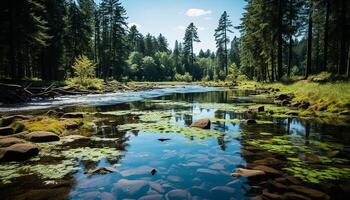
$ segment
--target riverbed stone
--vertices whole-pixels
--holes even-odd
[[[15,133],[15,131],[12,127],[6,126],[8,127],[0,127],[0,136],[4,136],[11,135]]]
[[[219,172],[218,172],[214,170],[203,168],[199,168],[201,169],[197,169],[197,174],[199,175],[213,177],[219,175]]]
[[[143,180],[132,180],[122,179],[113,185],[113,190],[119,197],[119,193],[127,198],[137,198],[145,195],[150,188],[150,186],[148,182]]]
[[[73,143],[79,142],[77,143],[82,142],[86,142],[91,141],[91,138],[85,136],[79,135],[70,135],[63,138],[69,141],[67,142],[75,142]]]
[[[68,130],[72,130],[77,129],[82,125],[84,124],[80,123],[79,123],[71,121],[67,121],[64,126],[66,126],[64,127]]]
[[[162,200],[163,199],[163,195],[159,194],[149,194],[151,195],[147,195],[140,198],[137,200]]]
[[[99,167],[88,171],[87,174],[91,175],[98,174],[103,174],[116,173],[119,171],[115,168],[111,167]]]
[[[257,124],[256,120],[252,119],[248,119],[244,121],[246,123],[244,124],[251,125]]]
[[[205,129],[210,129],[211,125],[211,121],[208,119],[200,119],[196,121],[191,124],[191,127],[193,127]]]
[[[237,168],[235,172],[231,174],[232,176],[239,177],[243,176],[244,177],[252,177],[264,175],[267,174],[264,171],[260,170],[254,170],[241,168]]]
[[[38,155],[39,151],[38,147],[35,145],[31,143],[25,142],[27,143],[22,143],[14,144],[8,147],[2,148],[0,148],[0,162],[3,161],[16,161],[25,160],[37,155]]]
[[[137,176],[148,176],[146,177],[150,176],[150,172],[153,168],[146,166],[142,166],[140,167],[124,170],[120,172],[123,177],[127,178],[131,178]]]
[[[288,193],[284,193],[283,196],[285,200],[311,200],[311,198],[306,197],[300,194],[299,194],[292,192],[286,192]]]
[[[194,186],[189,189],[189,190],[191,194],[191,195],[202,196],[209,196],[210,194],[210,192],[205,188],[201,186]]]
[[[8,138],[4,138],[0,139],[0,147],[8,147],[12,145],[20,143],[24,143],[25,141],[21,139],[13,137],[6,137]]]
[[[60,137],[54,133],[46,131],[33,131],[35,132],[28,133],[26,136],[27,139],[33,142],[46,142],[59,141],[60,139]]]
[[[67,198],[69,194],[71,189],[68,187],[59,187],[61,188],[45,189],[34,189],[27,191],[22,194],[21,194],[14,199],[19,200],[25,200],[29,199],[34,200],[47,200],[45,199],[56,200],[65,199]]]
[[[61,118],[84,118],[84,114],[86,113],[75,112],[77,113],[67,113],[63,114]]]
[[[191,195],[188,191],[181,189],[175,189],[173,190],[172,190],[166,194],[166,200],[189,200],[191,199]]]
[[[298,194],[302,194],[307,196],[313,199],[322,199],[327,200],[331,198],[325,193],[314,189],[309,188],[299,185],[292,185],[288,188],[291,189],[293,191],[297,192]]]
[[[229,198],[234,196],[235,192],[235,189],[227,186],[217,186],[213,188],[210,191],[213,196],[219,199],[229,199]]]

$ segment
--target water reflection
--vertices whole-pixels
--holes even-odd
[[[118,130],[120,125],[139,122],[137,115],[127,114],[119,116],[101,115],[99,120],[95,122],[97,126],[95,135],[104,138],[119,138],[113,142],[102,142],[83,144],[83,145],[96,148],[111,147],[123,152],[123,155],[110,159],[103,159],[96,163],[90,162],[81,162],[79,172],[64,180],[72,180],[65,187],[69,186],[70,190],[67,199],[120,199],[127,198],[138,199],[190,198],[199,199],[243,199],[252,195],[251,188],[252,183],[243,178],[234,178],[229,174],[237,168],[247,166],[248,158],[241,153],[242,145],[252,134],[264,132],[274,133],[278,135],[300,135],[307,140],[312,139],[316,140],[331,139],[336,142],[345,144],[349,143],[348,127],[339,127],[314,123],[310,121],[303,121],[297,118],[279,119],[259,118],[273,120],[273,124],[265,124],[257,126],[250,126],[243,123],[225,121],[212,123],[211,130],[221,131],[222,135],[218,137],[210,137],[202,140],[191,137],[187,138],[180,134],[154,132],[150,134],[141,130]],[[102,112],[123,110],[146,111],[166,111],[171,114],[171,121],[182,126],[189,126],[192,122],[201,118],[238,119],[256,118],[256,114],[234,112],[216,109],[208,109],[200,107],[200,103],[222,103],[253,102],[257,100],[250,95],[255,95],[251,91],[216,91],[215,92],[176,94],[156,98],[160,100],[170,100],[174,102],[187,102],[190,106],[174,104],[161,105],[150,101],[142,101],[115,105],[92,107],[75,107],[65,108],[65,111]],[[25,189],[24,194],[44,188],[46,184],[32,183],[39,178],[32,179],[19,179]],[[90,170],[100,167],[116,167],[117,172],[105,174],[85,174]],[[15,196],[19,194],[13,190],[17,183],[1,188],[2,192],[9,188],[5,196]],[[158,138],[169,138],[170,140],[161,143]],[[156,169],[157,173],[150,175],[151,169]]]

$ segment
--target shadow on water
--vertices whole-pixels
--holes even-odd
[[[223,103],[228,104],[241,103],[253,104],[259,102],[269,103],[269,100],[263,100],[254,97],[255,93],[247,91],[211,91],[200,93],[177,93],[152,99],[114,105],[85,107],[70,107],[64,108],[65,112],[81,111],[102,113],[100,119],[94,123],[97,124],[95,136],[103,138],[119,138],[115,141],[105,141],[71,144],[62,149],[84,147],[99,148],[110,147],[118,150],[121,154],[114,157],[103,158],[97,161],[79,161],[79,170],[75,173],[58,180],[44,179],[40,178],[35,174],[15,179],[12,183],[1,186],[2,196],[21,199],[59,199],[63,198],[74,199],[118,199],[129,198],[136,199],[140,198],[147,199],[189,199],[193,197],[200,199],[244,199],[256,195],[255,188],[259,187],[256,183],[241,177],[236,178],[229,175],[239,167],[246,167],[252,159],[242,153],[242,149],[253,149],[245,145],[247,140],[263,132],[279,135],[301,136],[304,140],[329,141],[348,146],[349,142],[349,127],[320,124],[310,121],[305,121],[298,118],[274,118],[216,108],[202,107],[201,104],[216,103]],[[181,127],[189,126],[194,121],[201,118],[224,119],[220,121],[213,121],[210,132],[221,133],[215,137],[211,136],[199,138],[194,135],[189,135],[171,132],[165,133],[159,129],[123,129],[119,127],[132,123],[142,123],[142,115],[151,116],[152,112],[164,116],[158,123],[162,123],[166,119],[171,123]],[[232,119],[248,119],[251,118],[259,118],[259,120],[269,120],[273,123],[257,125],[248,125]],[[86,172],[97,167],[112,167],[117,170],[112,173],[88,175]],[[126,111],[125,113],[114,115],[103,115],[104,112]],[[157,139],[166,138],[171,140],[162,142]],[[156,169],[156,173],[151,176],[152,169]],[[153,119],[148,119],[147,123]]]

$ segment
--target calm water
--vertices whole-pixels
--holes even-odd
[[[63,180],[70,181],[69,184],[50,186],[52,199],[66,198],[71,199],[165,199],[245,199],[254,196],[254,183],[244,178],[235,178],[229,175],[239,167],[245,167],[249,161],[242,155],[241,150],[244,146],[244,139],[243,134],[265,132],[280,134],[298,135],[304,138],[310,138],[321,141],[328,140],[347,146],[349,142],[349,126],[333,126],[320,124],[310,121],[302,121],[297,118],[283,119],[274,119],[270,117],[258,116],[227,110],[213,106],[222,103],[249,105],[255,101],[270,102],[267,100],[254,97],[253,93],[245,91],[211,91],[199,92],[193,93],[174,93],[154,98],[126,103],[101,106],[76,106],[63,109],[67,111],[105,112],[116,111],[127,111],[125,114],[119,114],[115,117],[107,117],[97,122],[96,136],[107,138],[119,138],[114,143],[107,142],[101,146],[115,148],[122,153],[114,159],[103,158],[97,162],[79,162],[79,171],[67,176]],[[121,129],[122,126],[127,124],[134,120],[133,114],[127,114],[128,111],[144,113],[158,113],[167,115],[165,119],[155,122],[160,124],[165,120],[180,127],[187,127],[194,121],[201,118],[207,118],[226,119],[226,121],[212,123],[211,131],[223,134],[217,137],[210,136],[202,138],[193,137],[179,133],[158,131]],[[15,196],[22,198],[24,194],[33,195],[33,191],[48,189],[49,180],[31,176],[30,178],[20,177],[11,184],[2,186],[1,192],[11,200]],[[249,126],[244,125],[238,122],[229,122],[229,119],[244,119],[256,117],[262,120],[271,120],[272,124]],[[84,172],[97,167],[115,167],[118,171],[114,173],[89,175]],[[160,142],[158,138],[168,138],[172,140]],[[158,171],[153,175],[149,174],[153,168]],[[145,123],[154,123],[151,118]],[[91,147],[97,144],[86,144]],[[61,192],[58,188],[64,188]]]

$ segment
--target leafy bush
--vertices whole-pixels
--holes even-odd
[[[178,74],[175,75],[175,80],[177,81],[181,81],[190,82],[192,81],[192,77],[187,71],[184,75]]]
[[[76,59],[73,66],[74,72],[74,77],[67,80],[66,79],[66,83],[68,86],[81,88],[86,89],[95,89],[99,90],[102,89],[103,85],[103,81],[104,80],[95,78],[95,64],[93,64],[89,58],[83,55],[76,58]]]

